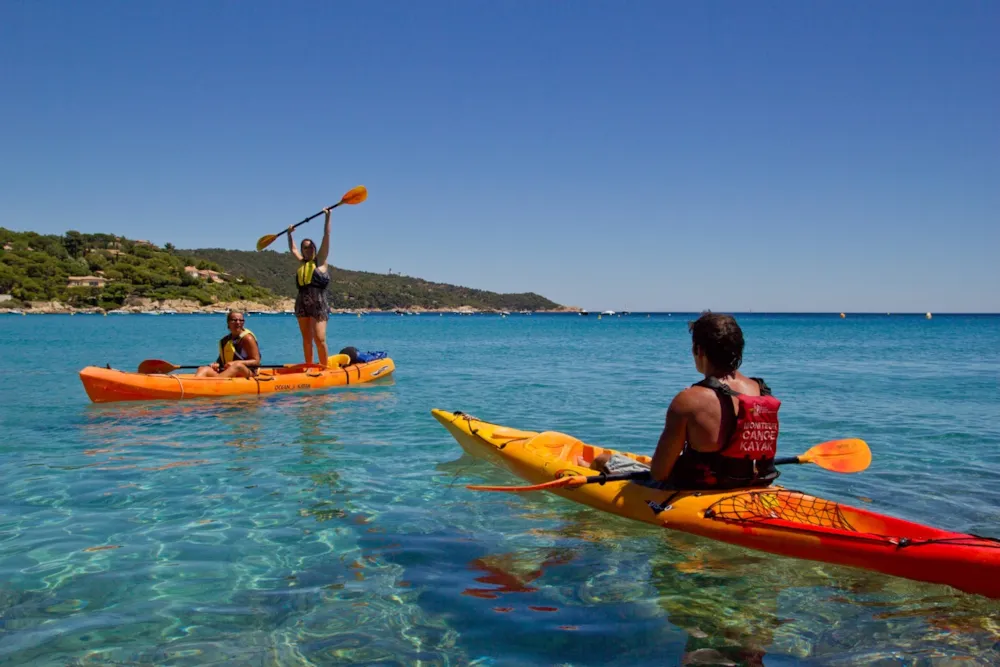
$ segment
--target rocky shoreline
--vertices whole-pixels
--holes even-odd
[[[127,299],[122,308],[107,310],[97,307],[78,308],[58,301],[31,302],[15,307],[0,308],[0,313],[41,314],[152,314],[156,315],[179,314],[222,314],[232,310],[255,314],[292,314],[294,309],[294,299],[282,299],[270,304],[251,301],[221,302],[205,305],[193,300],[171,300],[155,301],[143,298]],[[472,315],[480,313],[511,314],[511,311],[496,309],[478,309],[470,306],[430,309],[417,306],[408,308],[368,309],[331,309],[331,314],[360,314],[372,312],[395,313],[403,315],[413,315],[423,313],[448,313]],[[575,313],[583,310],[576,307],[562,307],[557,309],[529,311],[512,311],[516,313]]]

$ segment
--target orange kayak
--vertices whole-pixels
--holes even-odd
[[[90,366],[80,371],[80,378],[89,397],[94,403],[147,400],[173,400],[220,397],[234,395],[257,395],[315,390],[365,383],[390,376],[395,370],[394,362],[389,357],[374,361],[331,369],[310,368],[304,371],[300,368],[261,369],[257,378],[197,378],[192,374],[141,374]]]
[[[630,481],[610,481],[550,491],[565,498],[624,517],[765,552],[865,569],[918,581],[945,584],[967,592],[1000,599],[1000,540],[948,531],[859,509],[778,486],[740,490],[712,491],[682,491],[658,490]],[[464,414],[434,409],[432,413],[468,453],[500,465],[532,484],[540,484],[568,475],[596,475],[594,471],[576,461],[589,462],[602,453],[614,451],[584,443],[564,433],[524,431],[489,423]],[[648,466],[649,457],[622,453]]]

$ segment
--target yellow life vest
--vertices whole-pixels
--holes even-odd
[[[317,287],[324,290],[330,284],[330,277],[329,272],[325,273],[317,270],[317,264],[313,261],[303,261],[297,270],[296,275],[296,284],[299,289],[309,286]]]
[[[312,261],[306,261],[301,263],[299,268],[297,270],[297,284],[300,288],[311,284],[314,272],[316,268],[316,263]]]
[[[228,334],[219,340],[219,363],[228,363],[237,360],[245,360],[246,358],[236,344],[240,342],[245,336],[250,335],[256,340],[255,334],[248,329],[244,328],[236,340],[234,341],[230,335]]]

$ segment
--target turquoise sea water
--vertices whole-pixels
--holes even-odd
[[[199,364],[210,360],[225,324],[222,316],[0,316],[0,655],[0,664],[68,665],[468,665],[745,664],[756,665],[988,665],[1000,663],[1000,603],[937,586],[841,567],[771,556],[627,521],[545,494],[483,494],[464,489],[469,482],[515,483],[511,475],[468,457],[428,412],[433,407],[463,411],[509,426],[565,431],[592,443],[651,454],[671,395],[698,378],[691,362],[685,314],[623,317],[529,316],[337,316],[330,323],[331,348],[387,349],[398,365],[395,377],[382,384],[319,393],[203,402],[92,405],[76,373],[90,363],[132,370],[143,357]],[[783,401],[781,450],[790,455],[829,438],[862,437],[871,445],[875,459],[869,471],[847,477],[804,466],[785,470],[781,483],[822,496],[946,528],[1000,537],[1000,316],[766,316],[740,316],[748,342],[744,371],[764,377]],[[294,317],[250,316],[268,362],[298,361],[301,351]]]

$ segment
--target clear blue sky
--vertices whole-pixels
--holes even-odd
[[[449,1],[311,2],[105,0],[90,2],[8,0],[0,5],[0,225],[19,230],[109,232],[185,247],[252,248],[256,239],[312,214],[358,183],[370,188],[366,204],[336,210],[332,261],[346,268],[399,273],[500,291],[536,291],[560,302],[595,309],[1000,312],[1000,3],[992,1],[878,2]],[[302,229],[318,236],[318,222]]]

